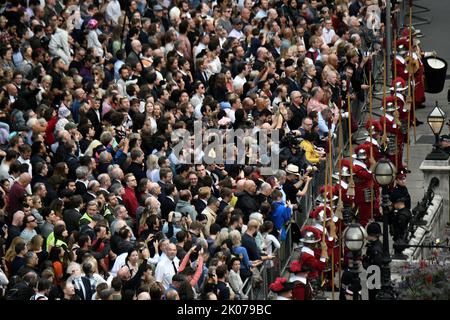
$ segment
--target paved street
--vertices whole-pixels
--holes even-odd
[[[423,179],[423,175],[419,168],[421,163],[427,155],[432,149],[430,142],[433,139],[431,129],[426,123],[427,116],[434,106],[437,101],[442,109],[446,112],[447,118],[450,117],[450,107],[447,101],[447,91],[450,87],[450,80],[447,80],[443,91],[438,94],[426,94],[426,104],[427,108],[416,110],[417,118],[425,123],[421,126],[417,127],[417,144],[414,143],[413,138],[411,143],[409,168],[412,172],[408,177],[408,188],[413,201],[413,206],[423,197],[424,191]],[[417,15],[431,20],[431,24],[420,25],[416,26],[425,35],[421,40],[422,51],[436,51],[438,57],[442,58],[450,64],[450,45],[448,40],[450,9],[448,1],[432,0],[426,1],[413,1],[419,5],[427,6],[432,11]],[[448,134],[448,128],[444,127],[443,133]],[[413,19],[413,23],[420,21],[417,19]],[[450,70],[447,70],[447,75],[450,75]]]

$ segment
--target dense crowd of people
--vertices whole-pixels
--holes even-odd
[[[314,184],[314,179],[330,155],[327,139],[334,136],[339,119],[350,119],[352,130],[358,130],[357,120],[348,111],[347,101],[364,101],[369,87],[368,75],[374,58],[383,46],[385,1],[249,0],[188,1],[112,0],[13,0],[0,3],[0,158],[0,258],[0,297],[11,300],[132,300],[247,299],[243,283],[249,278],[258,281],[258,266],[274,267],[277,249],[286,237],[286,228],[300,209],[299,201]],[[263,159],[256,153],[256,163],[250,163],[255,138],[245,139],[245,162],[239,164],[236,145],[231,162],[205,162],[205,156],[214,158],[216,154],[197,150],[188,142],[178,156],[172,151],[182,138],[172,133],[183,131],[194,137],[197,123],[201,129],[220,129],[226,135],[236,129],[279,131],[279,170],[264,176],[260,169]],[[324,203],[311,213],[311,223],[302,230],[303,256],[290,269],[300,284],[316,278],[336,241],[335,217],[330,215]],[[358,153],[353,172],[362,179],[374,160],[372,153]],[[367,197],[358,193],[350,202],[360,208],[362,222],[367,223]],[[290,285],[278,278],[271,287],[275,293]],[[318,231],[325,218],[329,229],[326,243],[321,241],[324,230]],[[346,178],[350,164],[343,161],[342,177]],[[307,290],[298,294],[299,299],[312,296]],[[372,131],[374,144],[382,129]],[[320,190],[338,195],[335,187]],[[212,136],[206,136],[203,146],[213,141]]]

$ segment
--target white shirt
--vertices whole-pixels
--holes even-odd
[[[325,43],[326,44],[330,44],[332,42],[333,38],[336,34],[334,30],[332,29],[323,28],[322,40],[323,39]]]
[[[239,39],[244,39],[245,37],[242,31],[239,31],[235,29],[234,29],[229,33],[228,37],[231,37]]]
[[[209,63],[207,68],[211,74],[215,74],[220,73],[221,69],[221,63],[219,57],[217,57]]]
[[[190,100],[190,101],[194,108],[194,114],[196,119],[200,119],[202,118],[201,109],[202,103],[203,105],[204,96],[201,96],[197,94],[194,94]]]
[[[106,10],[106,19],[113,22],[113,24],[117,24],[118,22],[118,20],[121,15],[121,9],[120,4],[118,0],[111,0],[108,4]]]
[[[25,160],[25,159],[22,158],[22,156],[18,156],[20,157],[16,160],[22,164],[28,164],[28,172],[31,176],[32,174],[32,168],[31,164],[30,159]]]
[[[172,260],[171,260],[166,256],[160,260],[156,267],[155,274],[155,280],[163,285],[164,289],[167,290],[172,282],[172,278],[175,274],[175,271],[172,264],[173,260],[178,271],[179,267],[179,259],[176,257]]]
[[[233,90],[242,89],[247,80],[246,79],[246,78],[241,76],[238,74],[233,80]]]

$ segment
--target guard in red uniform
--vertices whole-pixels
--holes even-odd
[[[362,148],[359,153],[356,155],[356,159],[353,160],[353,168],[355,188],[355,204],[359,211],[359,223],[363,226],[365,226],[371,218],[372,212],[372,207],[374,210],[376,206],[375,195],[373,195],[374,205],[371,205],[372,201],[372,194],[374,191],[374,181],[373,176],[369,168],[364,162],[367,156]],[[374,213],[375,216],[375,210]]]
[[[394,101],[394,97],[391,96],[386,98],[386,116],[380,116],[380,123],[384,131],[384,125],[386,122],[387,139],[387,150],[388,158],[396,167],[402,163],[403,152],[404,136],[401,131],[401,122],[396,120],[392,113],[395,111]]]
[[[409,43],[407,39],[401,38],[396,41],[397,53],[395,58],[394,63],[396,67],[396,76],[402,78],[406,81],[408,81],[409,74],[407,68],[407,62],[405,58],[409,48]],[[391,71],[394,72],[394,66]]]
[[[327,244],[322,242],[321,235],[319,230],[311,226],[304,226],[301,231],[303,238],[301,238],[301,241],[304,245],[301,250],[300,262],[311,270],[308,275],[309,279],[317,285],[319,286],[321,285],[316,283],[319,278],[319,273],[323,271],[326,266],[326,262],[328,258],[327,249]],[[314,250],[317,246],[320,242],[320,255],[315,254]]]
[[[336,194],[339,198],[339,190],[341,193],[341,199],[345,207],[346,206],[353,207],[354,200],[353,197],[348,196],[347,191],[348,193],[348,184],[350,176],[350,161],[347,159],[342,159],[341,164],[341,169],[340,174],[341,180],[337,182],[336,186],[335,184],[336,190]]]
[[[289,282],[294,283],[295,287],[292,292],[293,300],[312,300],[313,294],[312,287],[308,279],[308,271],[310,270],[299,261],[296,260],[291,263],[289,270],[291,274],[289,278]]]
[[[424,104],[425,102],[425,70],[424,65],[422,61],[421,50],[419,46],[419,42],[414,39],[412,49],[413,51],[412,56],[415,62],[415,65],[418,65],[418,69],[414,74],[414,92],[415,108],[425,108]]]

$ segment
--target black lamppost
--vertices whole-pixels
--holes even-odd
[[[435,136],[435,144],[433,145],[433,149],[431,153],[427,155],[426,160],[447,160],[450,156],[439,147],[439,136],[443,128],[446,116],[442,109],[439,106],[436,100],[436,105],[434,109],[430,113],[427,118],[427,122],[429,125],[432,131]]]
[[[351,271],[353,275],[353,289],[361,288],[360,280],[359,275],[359,268],[358,259],[364,246],[367,235],[366,231],[360,224],[356,223],[352,223],[344,230],[344,241],[346,248],[350,250],[351,267]],[[359,294],[355,291],[353,294],[353,300],[360,300]]]
[[[388,187],[393,181],[396,174],[395,166],[388,160],[382,157],[376,165],[374,171],[374,176],[376,181],[382,188],[382,199],[383,221],[383,264],[381,270],[381,289],[377,296],[377,300],[394,300],[395,297],[391,283],[390,263],[391,259],[389,251],[389,207],[390,203],[388,191]]]

